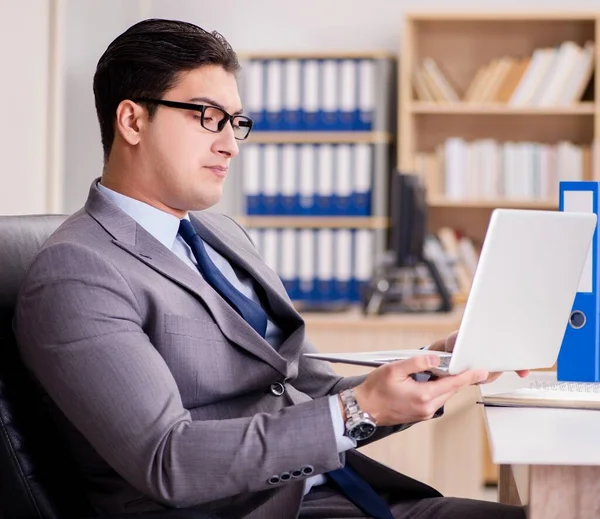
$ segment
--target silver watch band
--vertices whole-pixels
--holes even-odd
[[[354,424],[359,422],[362,418],[364,414],[356,400],[354,392],[352,388],[344,390],[340,393],[340,397],[342,401],[346,415],[346,421],[348,425]]]
[[[357,401],[353,389],[348,389],[340,392],[340,397],[343,404],[346,415],[345,428],[345,435],[355,441],[355,442],[365,440],[371,437],[375,431],[377,426],[375,422],[369,414],[361,409]]]

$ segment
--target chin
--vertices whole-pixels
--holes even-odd
[[[199,211],[211,208],[219,202],[221,198],[220,194],[212,196],[207,196],[205,192],[201,197],[195,199],[190,201],[189,206],[189,210],[194,211]]]

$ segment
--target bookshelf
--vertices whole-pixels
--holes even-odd
[[[467,13],[412,13],[407,14],[404,24],[399,75],[397,168],[403,171],[416,171],[421,155],[438,153],[448,139],[457,138],[468,144],[481,140],[492,140],[502,147],[509,143],[532,143],[529,153],[536,157],[550,148],[554,154],[559,143],[565,141],[581,147],[586,157],[583,179],[600,179],[600,161],[594,157],[594,143],[600,136],[600,95],[600,74],[595,73],[580,90],[582,95],[572,102],[550,102],[560,97],[556,92],[543,102],[538,98],[530,98],[530,102],[516,102],[488,81],[487,88],[494,91],[496,98],[504,96],[504,101],[478,101],[472,90],[472,83],[478,72],[483,76],[485,68],[496,64],[497,74],[501,74],[498,62],[533,60],[535,51],[542,49],[555,50],[555,58],[565,42],[572,42],[582,50],[588,42],[594,52],[590,66],[600,71],[600,13],[505,12]],[[436,232],[441,227],[450,226],[472,238],[477,245],[481,245],[492,209],[499,207],[543,209],[556,209],[558,205],[556,192],[531,193],[527,196],[508,196],[507,192],[486,196],[467,194],[449,196],[442,187],[435,192],[430,188],[428,198],[430,231]],[[423,88],[417,89],[417,71],[428,58],[433,60],[457,96],[423,100]],[[448,182],[444,175],[449,169],[443,161],[437,165],[440,182]],[[541,77],[551,81],[551,59]],[[489,174],[471,166],[470,176]],[[564,89],[566,82],[558,76],[557,85]],[[543,98],[543,89],[538,86],[533,90]],[[517,81],[513,86],[513,97],[518,85]],[[479,98],[485,89],[479,88]],[[467,176],[466,183],[475,178]],[[563,65],[570,60],[563,58]]]
[[[539,209],[546,210],[558,208],[558,202],[552,200],[500,199],[502,198],[492,199],[453,200],[440,196],[428,196],[428,204],[430,209],[486,209],[490,210],[496,208]]]
[[[378,131],[364,132],[265,132],[257,131],[252,133],[248,139],[248,143],[266,144],[271,143],[329,143],[333,144],[354,143],[381,144],[390,144],[393,139],[390,133]]]
[[[374,261],[385,251],[388,226],[388,186],[394,140],[392,130],[395,123],[395,58],[387,52],[311,53],[277,52],[243,53],[239,55],[242,68],[240,87],[245,110],[255,121],[255,128],[247,141],[241,143],[238,164],[240,183],[236,184],[235,207],[239,208],[238,221],[245,226],[268,264],[279,273],[290,296],[300,307],[311,306],[338,308],[358,301],[361,285],[370,277]]]
[[[250,228],[322,228],[337,229],[341,228],[358,229],[373,229],[386,230],[389,225],[387,217],[291,217],[287,216],[269,217],[247,217],[239,217],[238,221],[243,225]]]
[[[593,102],[582,102],[575,105],[563,107],[514,107],[508,106],[504,103],[440,103],[413,101],[408,107],[409,112],[415,114],[426,114],[441,115],[445,114],[468,115],[505,115],[509,116],[516,115],[544,115],[548,116],[563,115],[586,115],[595,116],[595,106]]]
[[[555,147],[562,141],[590,147],[583,179],[600,180],[600,157],[592,144],[600,139],[600,22],[600,13],[580,13],[522,12],[410,13],[405,17],[400,53],[399,79],[397,168],[402,171],[411,171],[423,174],[419,155],[438,152],[448,139],[459,138],[468,143],[488,138],[503,145],[508,142],[526,142]],[[592,63],[594,72],[581,90],[581,95],[567,103],[509,102],[519,83],[513,85],[513,92],[501,92],[498,88],[491,100],[479,93],[484,100],[478,99],[469,88],[480,70],[487,65],[507,57],[519,60],[531,57],[537,49],[560,49],[565,42],[572,42],[582,48],[590,41],[594,51]],[[442,228],[450,227],[473,239],[476,247],[482,244],[492,210],[500,207],[553,210],[558,208],[557,193],[532,196],[450,196],[442,189],[428,191],[429,231],[438,234]],[[457,95],[455,100],[423,99],[423,84],[418,91],[415,85],[415,71],[426,58],[432,58]],[[497,472],[486,447],[484,454],[484,480],[489,483],[496,482]],[[465,302],[469,292],[455,294],[455,302]],[[485,170],[471,167],[471,173],[481,176],[488,174]],[[445,172],[445,165],[438,162],[438,173]]]

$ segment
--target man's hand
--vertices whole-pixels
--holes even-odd
[[[418,382],[410,378],[412,374],[422,372],[439,365],[441,359],[436,355],[424,355],[383,365],[371,372],[361,384],[353,389],[358,403],[362,410],[370,414],[379,426],[405,424],[430,419],[435,413],[455,393],[464,387],[478,383],[488,378],[488,371],[466,371],[458,375],[439,378],[428,382]]]
[[[433,351],[448,352],[452,352],[454,348],[457,339],[458,331],[454,331],[445,338],[437,341],[430,345],[428,349]],[[480,383],[488,383],[492,382],[498,378],[501,374],[501,372],[493,372],[495,373],[490,373],[488,378]],[[522,378],[523,378],[529,375],[529,370],[520,370],[515,372]]]

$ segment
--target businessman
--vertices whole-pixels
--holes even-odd
[[[92,183],[86,205],[66,221],[44,245],[31,266],[19,298],[14,325],[24,361],[52,400],[73,457],[81,470],[90,499],[99,513],[130,513],[172,507],[187,507],[211,512],[222,518],[486,518],[523,518],[522,509],[491,503],[441,497],[437,491],[359,454],[354,448],[438,415],[447,399],[462,387],[487,380],[488,373],[471,371],[435,381],[417,382],[410,376],[438,363],[435,355],[388,365],[360,378],[339,378],[323,363],[305,358],[302,353],[315,351],[305,336],[305,323],[294,309],[277,275],[265,265],[244,230],[228,217],[204,211],[219,201],[230,164],[253,125],[244,114],[236,84],[237,56],[223,37],[188,23],[148,19],[131,27],[108,46],[98,63],[93,86],[105,160],[101,177]],[[433,349],[451,348],[452,337],[432,345]]]

